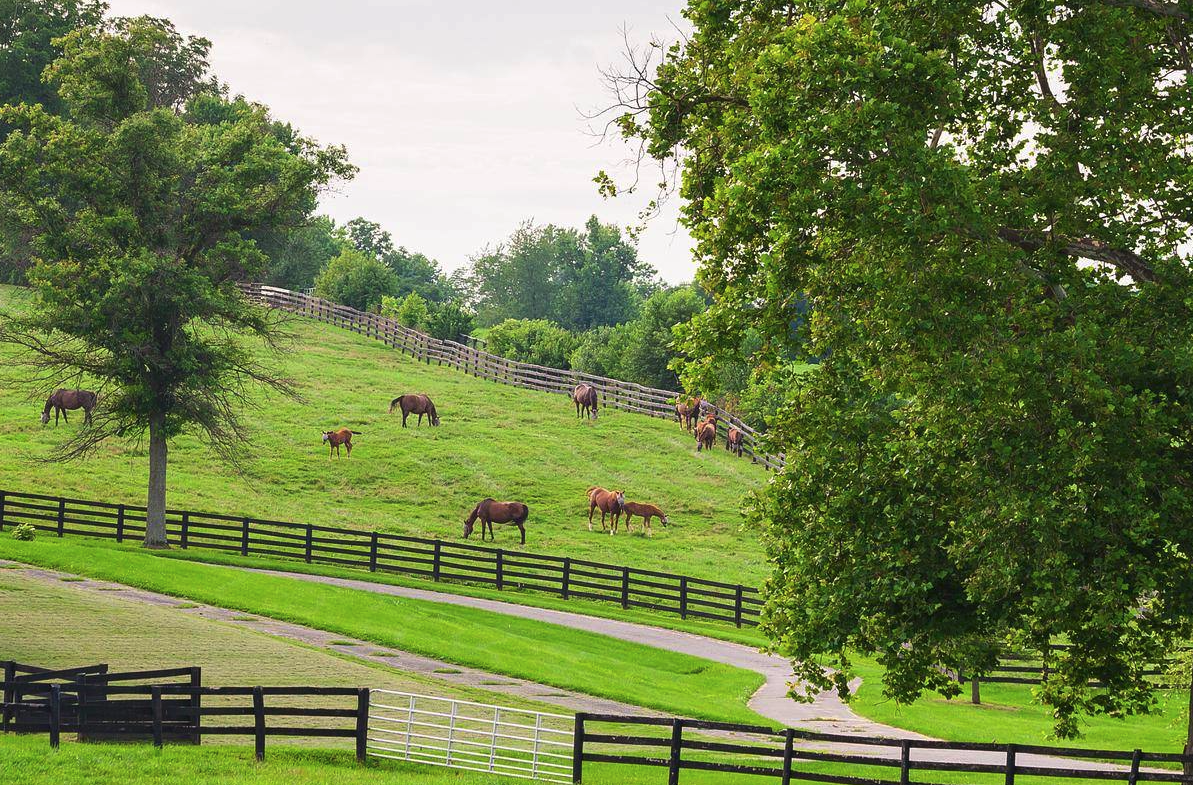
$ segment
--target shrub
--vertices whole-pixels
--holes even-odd
[[[315,294],[319,296],[362,311],[373,309],[380,305],[384,296],[396,294],[398,282],[392,270],[383,263],[354,249],[347,249],[331,260],[315,281]]]
[[[425,324],[426,331],[434,337],[444,340],[457,341],[461,335],[468,334],[472,331],[474,323],[474,316],[472,312],[466,309],[456,301],[450,301],[439,305],[432,305]]]
[[[489,351],[510,359],[551,367],[565,369],[569,368],[568,359],[576,347],[578,338],[563,328],[546,320],[507,319],[489,330],[486,339]]]
[[[17,540],[26,541],[31,541],[35,539],[36,535],[36,529],[31,523],[23,523],[16,526],[12,532],[12,537]]]

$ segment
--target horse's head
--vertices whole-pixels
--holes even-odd
[[[665,526],[669,525],[669,521],[668,517],[664,514],[659,517],[661,518],[660,519],[661,523]]]
[[[619,509],[624,508],[625,504],[625,496],[624,491],[615,491],[616,501]]]
[[[480,504],[478,504],[471,512],[464,522],[464,527],[463,536],[465,539],[469,538],[474,529],[474,523],[479,515]]]
[[[329,440],[331,435],[331,432],[322,432],[322,442],[326,444]]]
[[[430,417],[432,426],[440,426],[440,419],[436,412],[433,409]]]
[[[43,412],[40,419],[42,424],[44,425],[48,424],[49,418],[49,406]]]

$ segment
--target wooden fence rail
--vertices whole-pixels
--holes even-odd
[[[595,386],[603,406],[669,419],[676,419],[675,403],[686,394],[569,370],[564,370],[511,360],[477,348],[478,340],[464,335],[465,342],[442,340],[403,326],[395,320],[358,310],[305,294],[255,283],[241,285],[247,297],[270,307],[328,323],[380,341],[422,362],[445,365],[478,378],[528,389],[568,395],[579,382]],[[769,454],[763,450],[760,435],[736,416],[708,402],[703,402],[701,411],[716,414],[719,440],[723,443],[729,427],[737,427],[743,434],[743,450],[752,460],[772,469],[782,468],[785,456]]]
[[[639,608],[691,618],[728,622],[740,627],[756,625],[763,603],[758,589],[730,583],[571,558],[471,545],[454,541],[182,510],[167,510],[167,536],[177,547],[217,550],[248,556],[276,557],[411,576],[438,581],[478,584],[502,590],[525,590],[548,593],[562,598],[615,602],[623,608]],[[0,490],[0,529],[26,523],[61,538],[66,535],[103,538],[118,541],[142,539],[145,529],[145,507]]]
[[[264,758],[267,736],[355,739],[357,760],[364,762],[367,744],[369,689],[333,687],[207,687],[184,684],[150,684],[132,685],[40,683],[4,684],[6,691],[11,685],[19,690],[19,699],[2,703],[4,714],[21,717],[21,722],[9,722],[8,730],[26,733],[48,733],[51,747],[58,747],[61,733],[78,733],[80,737],[124,740],[151,739],[156,747],[169,740],[183,740],[199,743],[203,736],[252,736],[258,761]],[[278,723],[279,718],[311,722],[313,717],[345,720],[338,728]],[[289,705],[295,697],[309,703],[310,698],[341,698],[332,705]],[[219,705],[203,704],[203,697],[219,699]]]
[[[1018,777],[1034,784],[1094,780],[1117,780],[1132,785],[1142,782],[1190,782],[1181,772],[1142,766],[1148,763],[1183,764],[1193,759],[1190,755],[1114,750],[1097,750],[1012,744],[990,744],[868,737],[671,718],[591,714],[576,714],[573,782],[582,782],[584,762],[666,768],[668,785],[679,785],[684,770],[725,772],[777,779],[785,785],[793,781],[833,783],[837,785],[909,785],[914,772],[952,772],[989,775],[987,781],[1013,785]],[[625,725],[644,728],[629,735]],[[601,725],[615,726],[602,731]]]

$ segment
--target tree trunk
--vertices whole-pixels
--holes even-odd
[[[980,682],[978,677],[975,676],[971,678],[971,703],[975,705],[981,705],[980,690]]]
[[[165,518],[166,506],[166,491],[167,443],[164,431],[164,416],[154,415],[150,417],[149,430],[149,478],[144,548],[168,548]]]

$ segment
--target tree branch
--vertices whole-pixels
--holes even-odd
[[[1056,246],[1066,255],[1110,264],[1124,274],[1130,275],[1136,281],[1154,282],[1158,279],[1152,267],[1143,257],[1131,250],[1114,248],[1100,240],[1093,238],[1080,238],[1054,241]],[[1038,251],[1046,245],[1046,241],[1043,237],[1020,230],[1005,227],[998,230],[998,237],[1028,252]]]
[[[1119,7],[1135,8],[1145,10],[1161,16],[1183,20],[1190,20],[1190,14],[1182,9],[1179,3],[1173,2],[1162,2],[1162,0],[1100,0],[1105,5]]]

